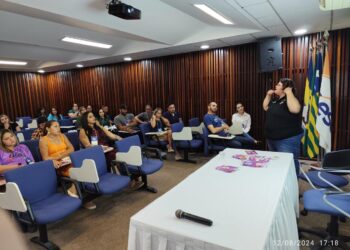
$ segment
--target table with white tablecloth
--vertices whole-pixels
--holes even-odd
[[[260,168],[242,166],[242,161],[231,157],[236,154],[246,154],[246,150],[236,149],[225,149],[221,154],[216,156],[176,186],[133,216],[130,221],[128,250],[175,250],[204,249],[208,250],[225,249],[250,250],[261,249],[298,249],[298,241],[297,218],[299,214],[298,185],[292,154],[262,151],[256,151],[259,156],[264,156],[272,158],[266,167]],[[179,219],[174,215],[177,209],[213,220],[211,227],[192,222],[184,219]],[[216,167],[222,165],[237,166],[237,170],[230,173],[217,170]]]

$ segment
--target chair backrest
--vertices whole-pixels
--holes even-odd
[[[180,123],[177,123],[171,124],[171,128],[172,132],[181,132],[183,130],[184,126],[184,124],[179,122]]]
[[[36,163],[37,162],[42,161],[42,159],[39,148],[39,141],[38,139],[36,140],[28,140],[20,142],[22,144],[26,145],[29,149],[32,154],[33,157]]]
[[[28,128],[34,128],[34,129],[38,128],[37,119],[33,119],[31,123],[28,123]]]
[[[131,136],[127,137],[120,141],[116,141],[115,143],[118,152],[128,152],[131,146],[137,146],[141,147],[141,143],[138,135],[133,135],[135,136]]]
[[[19,142],[21,142],[25,141],[24,135],[22,131],[18,132],[16,132],[16,137],[17,137]]]
[[[200,125],[200,121],[198,117],[193,118],[189,119],[189,126],[191,127],[195,127]]]
[[[102,146],[95,146],[88,148],[79,150],[74,152],[70,154],[71,162],[72,160],[73,167],[81,167],[82,165],[83,160],[87,159],[91,159],[95,161],[95,163],[99,177],[100,176],[104,174],[108,171],[107,169],[107,165],[105,155]]]
[[[32,118],[30,117],[16,117],[16,121],[18,121],[18,125],[19,123],[20,127],[25,128],[27,127],[30,122],[31,124]],[[20,121],[21,120],[23,121]]]
[[[27,128],[21,131],[23,134],[25,140],[31,140],[32,133],[36,130],[33,128]]]
[[[143,137],[144,143],[145,145],[149,145],[150,142],[150,138],[144,134],[147,134],[145,133],[151,132],[151,128],[150,123],[143,123],[145,124],[140,124],[139,127]]]
[[[341,150],[329,152],[330,153],[325,154],[322,164],[322,167],[325,168],[336,168],[340,169],[343,168],[350,169],[350,149],[344,149],[346,150]]]
[[[59,120],[60,127],[61,126],[74,126],[73,119],[69,118],[70,119],[63,119]]]
[[[17,184],[22,194],[23,198],[29,202],[30,204],[35,202],[40,201],[49,197],[57,191],[57,177],[55,169],[52,161],[48,160],[21,167],[4,173],[5,178],[7,182],[13,182]]]
[[[79,136],[78,132],[67,132],[65,133],[64,133],[69,140],[73,146],[75,151],[80,150],[80,143]]]

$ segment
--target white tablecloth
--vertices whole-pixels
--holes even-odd
[[[298,249],[298,235],[296,219],[299,215],[298,186],[292,154],[258,151],[258,154],[274,157],[265,168],[253,168],[240,166],[241,161],[231,158],[233,154],[245,154],[245,150],[233,149],[225,149],[225,154],[215,157],[172,189],[133,216],[130,221],[128,250],[154,250],[235,249],[249,250],[262,249]],[[176,218],[175,213],[176,209],[211,219],[214,224],[210,227],[182,219]],[[237,172],[225,173],[214,168],[223,164],[239,166]]]

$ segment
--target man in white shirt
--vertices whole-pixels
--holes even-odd
[[[258,144],[258,141],[256,140],[247,133],[250,131],[251,125],[251,118],[250,114],[249,114],[244,111],[244,107],[242,103],[238,102],[236,105],[236,107],[237,113],[234,113],[232,116],[232,124],[233,124],[238,122],[242,124],[243,130],[244,132],[242,136],[243,136],[250,140],[255,144]]]

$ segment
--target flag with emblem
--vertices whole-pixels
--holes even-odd
[[[324,152],[330,152],[331,150],[331,92],[331,87],[330,74],[329,63],[328,50],[326,47],[325,57],[322,76],[322,83],[320,89],[320,93],[318,105],[318,115],[316,123],[316,127],[319,134],[319,145],[326,150]]]

